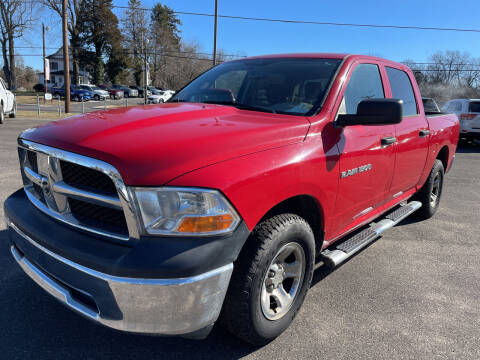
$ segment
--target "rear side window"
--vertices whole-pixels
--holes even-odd
[[[390,84],[392,92],[392,97],[395,99],[399,99],[403,100],[403,116],[408,116],[417,114],[417,106],[415,97],[412,85],[408,76],[406,72],[394,68],[386,67],[387,74]]]
[[[345,91],[341,106],[339,110],[339,114],[356,114],[358,104],[361,100],[380,98],[384,98],[384,92],[381,78],[378,66],[373,64],[358,64],[355,68],[350,78],[349,82]]]
[[[467,111],[475,113],[480,113],[480,101],[478,102],[470,102],[469,105],[469,110]]]

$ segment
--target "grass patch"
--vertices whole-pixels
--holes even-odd
[[[37,96],[35,95],[18,95],[17,94],[16,99],[17,104],[34,105],[38,104],[37,103]],[[58,105],[58,101],[55,97],[51,100],[45,101],[45,106],[46,105]],[[41,106],[44,105],[44,103],[43,92],[41,97],[39,94],[39,102]],[[65,103],[63,102],[65,101],[61,100],[61,104]]]
[[[61,116],[56,112],[41,112],[39,117],[37,111],[19,110],[17,112],[17,117],[32,118],[50,119],[54,120],[61,119],[71,116],[76,115],[76,113],[72,113],[66,114],[62,112]]]

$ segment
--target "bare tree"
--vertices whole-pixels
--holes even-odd
[[[142,77],[143,67],[143,63],[144,41],[147,34],[148,20],[144,10],[142,9],[140,0],[129,0],[128,8],[125,12],[125,16],[121,21],[124,38],[124,48],[128,49],[131,54],[130,59],[130,65],[133,70],[133,75],[136,85],[140,87]]]
[[[79,14],[81,6],[84,0],[67,0],[68,31],[70,38],[71,51],[70,52],[72,55],[72,75],[74,84],[78,84],[80,67],[80,60],[81,44],[79,27],[77,21]],[[56,12],[61,18],[63,13],[62,10],[62,3],[57,0],[43,0],[44,5]]]
[[[0,41],[2,49],[3,63],[4,61],[3,69],[8,85],[11,89],[15,89],[16,85],[15,60],[15,39],[23,36],[24,32],[31,27],[34,21],[33,14],[33,10],[35,6],[35,2],[20,0],[0,0]]]
[[[430,56],[427,64],[419,64],[409,60],[402,61],[413,70],[423,96],[436,98],[441,103],[453,98],[464,98],[479,97],[480,93],[478,88],[480,84],[480,59],[471,57],[469,53],[449,50],[447,51],[439,51]]]

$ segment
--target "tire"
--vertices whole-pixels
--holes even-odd
[[[94,100],[97,101],[101,100],[100,99],[100,96],[97,94],[94,95]]]
[[[75,101],[79,102],[80,100],[79,96],[77,95],[73,95],[71,100],[74,101]]]
[[[311,283],[314,266],[315,243],[313,233],[307,222],[302,218],[293,214],[280,214],[264,221],[255,228],[243,248],[236,262],[222,311],[220,321],[231,333],[249,343],[256,345],[263,345],[271,341],[281,334],[290,324],[294,319],[303,302]],[[286,269],[296,262],[303,264],[295,271],[291,270],[292,274],[297,274],[296,278],[282,276],[286,273],[281,269]],[[283,297],[285,306],[277,306],[276,294],[281,295],[287,293],[290,297]],[[280,260],[288,251],[293,251],[284,261]],[[283,264],[283,267],[276,264]],[[295,262],[290,262],[294,258]]]
[[[436,159],[428,178],[424,185],[414,197],[414,198],[422,203],[422,207],[415,213],[418,219],[429,219],[435,214],[439,206],[443,188],[444,174],[445,170],[442,161]]]
[[[16,116],[17,111],[17,107],[16,102],[14,102],[12,111],[10,112],[9,117],[10,118],[15,118]]]
[[[127,92],[125,92],[124,95],[125,98],[129,98],[129,93]]]
[[[0,104],[0,124],[3,124],[4,122],[5,116],[4,111],[3,104]]]

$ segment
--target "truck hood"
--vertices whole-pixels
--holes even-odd
[[[228,106],[187,103],[171,103],[167,104],[114,109],[75,116],[60,121],[52,122],[21,134],[24,139],[77,153],[102,160],[111,164],[117,168],[127,185],[163,185],[174,178],[202,167],[248,154],[303,141],[310,125],[308,119],[304,117],[274,114],[243,110]]]

